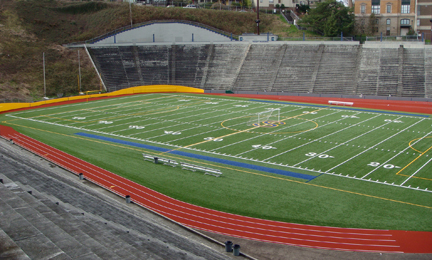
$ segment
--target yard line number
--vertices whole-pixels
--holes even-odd
[[[394,164],[385,164],[381,166],[386,169],[401,168],[401,167],[393,165]],[[367,164],[368,166],[377,167],[381,165],[381,163],[377,162],[369,162],[371,163]]]
[[[334,156],[331,156],[326,154],[322,154],[318,155],[318,154],[314,152],[310,152],[304,155],[307,155],[305,156],[314,157],[316,156],[321,159],[334,158]]]

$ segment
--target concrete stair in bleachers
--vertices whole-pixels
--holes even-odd
[[[119,51],[126,76],[130,86],[138,86],[143,85],[142,75],[141,75],[140,71],[139,60],[137,60],[135,46],[119,46]]]
[[[425,97],[430,98],[432,98],[432,47],[430,48],[425,48],[424,51],[424,58],[425,82]]]
[[[276,92],[307,93],[312,92],[313,82],[312,78],[313,78],[314,73],[316,77],[316,71],[322,56],[323,46],[321,45],[288,45],[280,66],[275,82],[271,91]]]
[[[139,62],[143,80],[143,85],[148,85],[169,84],[170,76],[171,78],[170,71],[169,60],[170,50],[170,46],[166,45],[159,45],[151,46],[146,45],[142,46],[137,46]]]
[[[206,63],[210,48],[209,45],[173,45],[172,47],[175,54],[175,60],[173,57],[172,59],[175,64],[174,77],[171,81],[171,84],[194,87],[201,87],[201,83],[204,72],[203,68],[206,68]]]
[[[88,48],[96,67],[101,74],[103,80],[106,86],[108,91],[112,92],[121,89],[131,87],[129,83],[125,68],[123,65],[122,57],[118,47],[106,47],[104,48]]]
[[[378,77],[380,65],[380,49],[370,48],[364,48],[361,54],[360,63],[359,74],[357,83],[357,87],[356,94],[359,95],[373,95],[371,96],[377,95],[378,88]]]
[[[352,95],[355,94],[355,83],[357,62],[357,57],[359,54],[359,46],[334,46],[330,45],[325,47],[322,56],[319,68],[314,85],[313,92],[320,94]]]
[[[399,50],[395,48],[382,48],[380,54],[380,65],[378,73],[378,88],[377,96],[397,96],[398,92],[399,78]]]
[[[206,77],[204,82],[202,88],[209,90],[228,90],[232,88],[247,53],[249,45],[243,44],[234,44],[230,45],[226,44],[215,44],[208,64]]]
[[[405,97],[425,97],[425,62],[424,49],[419,48],[417,49],[411,49],[405,48],[403,55],[403,73],[402,92],[400,96]]]
[[[270,88],[271,89],[280,63],[285,53],[286,46],[277,44],[278,45],[255,44],[250,47],[249,51],[234,85],[234,90],[239,91],[266,91]]]

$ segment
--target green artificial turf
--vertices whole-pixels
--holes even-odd
[[[306,106],[302,104],[289,104],[256,102],[243,99],[187,94],[147,94],[69,105],[15,112],[0,115],[2,124],[11,126],[22,133],[171,197],[198,205],[228,212],[255,217],[290,222],[330,226],[431,231],[432,195],[432,184],[431,167],[429,162],[432,130],[430,118],[408,115],[382,113],[371,111],[343,110],[332,107]],[[79,132],[208,156],[316,176],[312,181],[212,162],[76,135]],[[221,170],[223,176],[216,177],[143,160],[142,153],[150,154]],[[263,123],[258,127],[247,125],[249,120],[269,108],[280,109],[280,121],[273,128]]]

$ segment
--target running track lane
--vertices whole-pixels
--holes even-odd
[[[0,125],[0,135],[20,146],[76,174],[83,173],[86,179],[102,187],[123,197],[130,195],[133,202],[167,217],[186,226],[197,229],[231,236],[254,240],[305,247],[349,251],[377,252],[400,253],[432,253],[431,243],[432,239],[432,232],[402,231],[340,228],[296,224],[258,219],[236,215],[209,209],[186,203],[169,197],[128,180],[63,152],[19,133],[9,127]]]

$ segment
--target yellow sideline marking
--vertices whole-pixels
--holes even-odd
[[[410,140],[409,146],[414,150],[420,153],[420,155],[418,156],[413,160],[396,173],[396,175],[399,175],[407,177],[410,177],[407,175],[399,174],[407,168],[422,156],[430,150],[432,149],[432,146],[429,147],[426,151],[422,152],[412,147],[411,143],[416,140],[420,139],[422,138],[418,138],[411,141]],[[412,178],[415,178],[427,180],[432,180],[432,179],[424,178],[420,177],[412,176]],[[430,137],[425,137],[428,138],[432,138]]]
[[[365,194],[336,188],[325,186],[293,180],[280,177],[272,176],[259,173],[229,167],[202,162],[189,159],[181,157],[173,156],[176,159],[181,159],[187,161],[198,162],[202,164],[208,165],[231,170],[236,171],[247,173],[259,176],[264,177],[292,182],[294,183],[307,185],[320,188],[351,194],[356,195],[377,199],[403,204],[419,207],[423,208],[432,209],[431,206],[422,205],[413,203],[386,198],[373,195]],[[142,152],[143,151],[148,151],[145,149],[139,149],[127,146],[118,145],[88,138],[85,138],[77,136],[59,133],[41,129],[37,129],[37,128],[19,125],[17,124],[10,123],[8,124],[13,125],[31,129],[44,132],[70,137],[83,140],[121,148],[125,149],[138,151]],[[163,154],[162,152],[157,154]]]

